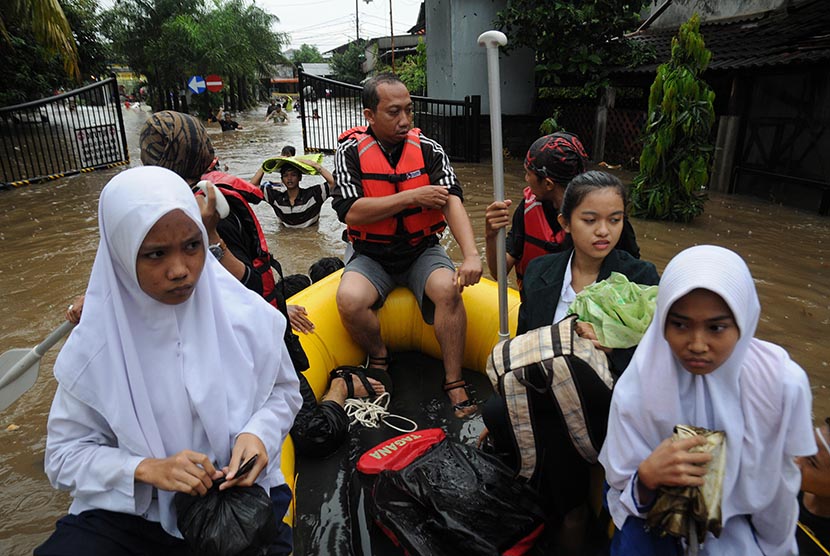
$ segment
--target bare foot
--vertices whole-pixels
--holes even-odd
[[[333,401],[343,407],[348,396],[348,390],[344,379],[340,377],[332,379],[328,390],[323,397],[323,400],[328,400]],[[357,376],[352,373],[351,378],[354,391],[354,397],[368,397],[369,395],[363,384]],[[366,377],[377,395],[379,395],[385,392],[385,388],[382,383],[372,378]]]
[[[351,377],[354,389],[355,397],[368,397],[370,395],[357,375],[353,374]],[[373,378],[367,377],[367,379],[374,391],[377,397],[385,392],[385,386],[379,381]]]

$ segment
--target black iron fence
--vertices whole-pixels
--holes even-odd
[[[0,190],[79,173],[128,163],[129,159],[116,79],[112,78],[62,94],[32,102],[0,108]]]
[[[366,125],[360,96],[363,87],[307,74],[300,71],[299,76],[300,102],[304,148],[306,152],[334,152],[337,147],[337,137],[344,131],[355,126]],[[428,97],[412,96],[415,110],[414,125],[422,130],[425,135],[441,144],[452,161],[478,162],[480,158],[480,126],[481,101],[479,96],[467,96],[463,101],[434,99]]]

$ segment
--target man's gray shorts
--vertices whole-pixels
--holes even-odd
[[[346,266],[343,272],[355,271],[367,278],[377,290],[379,298],[373,309],[380,309],[389,293],[398,285],[405,285],[412,291],[418,301],[425,323],[434,324],[434,304],[425,294],[426,282],[433,271],[444,267],[455,273],[455,267],[442,246],[436,245],[426,249],[410,267],[405,272],[398,274],[391,274],[386,271],[381,264],[368,256],[356,254]]]

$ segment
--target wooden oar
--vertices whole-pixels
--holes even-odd
[[[495,30],[483,32],[478,38],[478,44],[486,48],[487,59],[492,159],[494,190],[494,201],[504,201],[504,182],[502,136],[499,59],[499,47],[507,44],[507,38],[502,32]],[[500,228],[497,237],[497,271],[499,314],[499,338],[505,340],[509,338],[507,306],[507,286],[506,263],[505,228]]]
[[[43,355],[72,329],[75,325],[69,321],[65,321],[53,331],[39,344],[31,349],[18,348],[7,351],[0,356],[0,411],[4,410],[35,384],[39,368],[39,362]]]

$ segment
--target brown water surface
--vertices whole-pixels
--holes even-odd
[[[764,307],[757,336],[783,345],[810,376],[816,417],[830,415],[826,390],[830,377],[830,333],[830,219],[744,197],[713,195],[702,218],[687,225],[634,220],[643,258],[654,262],[661,271],[672,256],[687,246],[711,242],[737,251],[749,262]],[[3,206],[0,219],[0,306],[5,315],[0,322],[0,352],[35,345],[62,322],[64,309],[77,294],[83,293],[97,246],[97,198],[103,186],[119,169],[86,174],[0,193]],[[42,470],[46,420],[55,386],[51,371],[58,348],[44,356],[36,385],[0,416],[0,554],[27,554],[53,530],[55,520],[66,512],[71,498],[51,488]],[[288,125],[264,124],[264,107],[255,113],[238,116],[244,130],[222,134],[217,127],[209,127],[218,155],[230,172],[249,179],[263,159],[278,154],[284,144],[293,144],[301,151],[302,139],[299,121],[293,118]],[[272,250],[288,273],[307,272],[308,266],[322,256],[341,256],[344,247],[340,237],[343,227],[327,202],[318,227],[299,230],[281,229],[268,206],[256,207]],[[492,198],[492,170],[488,164],[455,164],[465,190],[465,199],[483,256],[484,211]],[[505,160],[507,197],[518,200],[523,186],[520,160]],[[133,109],[124,111],[131,156],[138,162],[137,131],[147,113]],[[448,236],[443,241],[456,261],[461,252]],[[331,170],[333,159],[327,155],[323,164]],[[321,178],[305,177],[307,183],[317,183]]]

